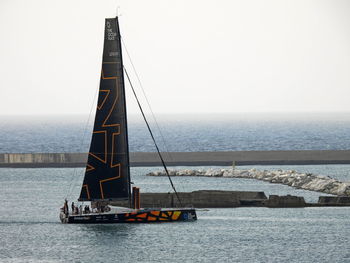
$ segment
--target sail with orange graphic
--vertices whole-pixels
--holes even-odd
[[[105,19],[104,45],[102,66],[98,100],[94,126],[88,158],[84,179],[80,194],[79,201],[87,201],[110,200],[130,199],[130,185],[129,156],[127,132],[127,125],[124,82],[122,56],[121,42],[118,22],[117,18]]]

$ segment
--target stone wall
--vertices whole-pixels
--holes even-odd
[[[350,150],[336,150],[338,151],[327,150],[323,151],[238,151],[216,152],[173,152],[168,154],[164,154],[164,158],[168,166],[201,166],[210,165],[225,166],[234,164],[237,165],[251,165],[258,164],[263,165],[282,164],[350,164]],[[88,153],[2,153],[0,156],[0,167],[85,167]],[[134,152],[130,154],[130,161],[132,166],[161,166],[159,158],[155,152]],[[167,159],[170,154],[171,158]]]
[[[350,206],[350,196],[320,196],[318,202],[320,204],[328,205],[343,204],[349,204]]]
[[[259,200],[264,199],[268,199],[264,193],[265,192],[244,191],[228,191],[206,190],[200,190],[187,193],[182,192],[178,193],[181,201],[181,205],[176,196],[175,193],[141,193],[141,207],[145,208],[178,207],[190,207],[192,206],[198,208],[229,208],[241,206],[239,200],[244,199],[257,199]],[[127,206],[127,201],[120,201],[118,202],[112,202],[113,205],[120,206]]]
[[[288,195],[286,196],[270,195],[268,201],[267,199],[266,206],[269,207],[277,207],[275,208],[282,207],[305,207],[306,205],[304,198],[302,197]]]

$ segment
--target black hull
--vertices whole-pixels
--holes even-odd
[[[189,208],[177,209],[145,210],[141,209],[134,212],[122,213],[115,213],[93,214],[70,215],[66,218],[61,218],[62,223],[77,224],[103,224],[126,223],[156,223],[184,221],[192,221],[197,220],[196,212],[195,209]]]

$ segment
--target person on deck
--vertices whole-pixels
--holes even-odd
[[[75,212],[75,206],[73,201],[71,205],[72,213],[73,215]]]
[[[65,200],[63,210],[65,215],[67,216],[69,212],[68,211],[68,202],[66,198]]]

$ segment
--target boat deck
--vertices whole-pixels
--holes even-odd
[[[124,210],[120,209],[111,209],[111,211],[101,213],[73,214],[68,214],[68,216],[64,215],[61,211],[60,218],[62,223],[92,224],[97,223],[139,223],[162,222],[187,221],[193,221],[197,219],[196,212],[194,208],[171,208],[149,209],[151,208],[143,209],[131,209],[125,208]]]

